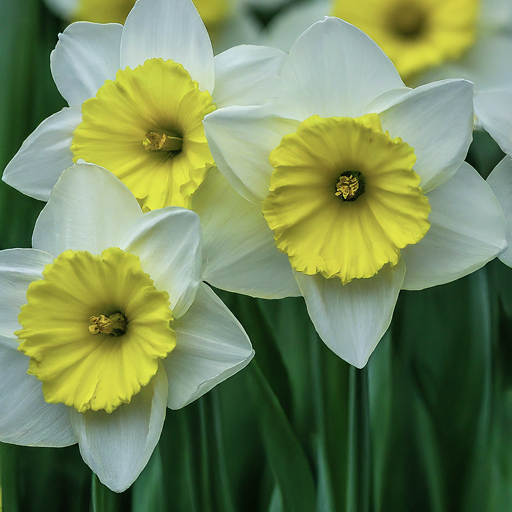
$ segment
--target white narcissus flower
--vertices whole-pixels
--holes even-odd
[[[214,58],[208,33],[191,0],[138,0],[124,25],[77,22],[66,28],[51,56],[51,67],[56,86],[70,105],[42,122],[28,138],[6,168],[3,178],[7,183],[28,195],[45,201],[62,171],[81,159],[104,167],[122,180],[146,209],[152,210],[166,206],[188,206],[190,196],[201,182],[207,170],[215,164],[206,140],[202,122],[205,115],[217,108],[234,104],[263,103],[274,94],[276,70],[285,56],[281,51],[268,48],[245,46],[234,48]],[[248,64],[253,64],[254,74],[245,73]]]
[[[389,325],[400,289],[416,290],[448,282],[475,271],[506,248],[504,218],[494,194],[475,170],[463,161],[471,140],[473,120],[472,84],[463,80],[448,80],[410,89],[404,86],[394,66],[373,41],[356,28],[334,17],[312,25],[295,43],[279,74],[282,80],[279,98],[268,105],[220,108],[205,119],[205,130],[219,169],[242,198],[227,190],[221,202],[207,178],[192,200],[203,224],[209,221],[204,212],[216,212],[217,224],[229,223],[243,205],[267,243],[273,231],[274,244],[288,258],[312,320],[321,338],[336,354],[357,367],[363,367]],[[253,245],[252,261],[263,277],[271,256],[257,259],[264,245]],[[250,253],[251,239],[233,229],[224,235],[234,247],[243,242]],[[237,292],[238,276],[225,275],[224,287]],[[215,253],[218,261],[225,243],[219,229]]]
[[[183,407],[247,365],[253,356],[251,344],[241,325],[208,286],[201,282],[201,230],[196,213],[177,207],[169,207],[145,214],[129,190],[110,173],[94,165],[79,164],[63,173],[37,221],[33,237],[33,249],[13,249],[0,251],[0,441],[22,445],[60,447],[78,443],[82,457],[104,484],[119,493],[131,485],[146,465],[159,439],[167,408],[176,409]]]
[[[298,36],[313,23],[327,15],[336,16],[358,27],[373,39],[393,61],[404,80],[418,84],[446,78],[465,78],[475,83],[474,105],[477,127],[487,130],[506,153],[512,153],[512,3],[508,0],[447,0],[436,2],[425,0],[364,0],[357,2],[349,2],[342,0],[319,0],[292,6],[282,12],[269,24],[266,39],[269,44],[287,51]]]

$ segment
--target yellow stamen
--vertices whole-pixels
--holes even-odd
[[[143,141],[143,145],[146,151],[151,151],[174,152],[178,152],[182,150],[183,142],[183,138],[175,136],[169,136],[165,134],[160,134],[153,131],[149,131],[146,135]]]
[[[345,175],[340,177],[336,185],[336,189],[335,196],[342,196],[344,200],[348,200],[353,199],[355,195],[359,188],[359,180],[351,174],[348,176]]]
[[[124,334],[126,330],[127,322],[126,318],[120,313],[114,313],[108,317],[101,315],[98,317],[92,315],[89,319],[91,323],[89,330],[90,334],[95,335],[102,333],[105,334],[112,334],[115,336],[119,336]]]

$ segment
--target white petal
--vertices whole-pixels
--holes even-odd
[[[71,445],[77,442],[71,426],[69,415],[69,408],[61,404],[52,404],[45,402],[42,390],[42,384],[36,377],[27,374],[30,359],[22,353],[10,348],[6,348],[0,344],[0,442],[31,446],[62,447]]]
[[[207,90],[213,92],[215,81],[214,75],[213,52],[208,33],[191,0],[138,0],[128,16],[124,27],[121,44],[121,68],[128,66],[133,69],[151,58],[171,59],[182,64],[194,80],[198,81],[200,90]]]
[[[70,148],[74,130],[82,120],[81,110],[75,107],[66,108],[44,120],[24,142],[21,148],[7,166],[2,178],[6,183],[29,196],[40,200],[47,201],[51,191],[63,170],[72,165],[73,156]]]
[[[171,325],[177,334],[177,346],[163,362],[169,381],[168,406],[172,409],[178,409],[197,399],[218,384],[236,373],[247,365],[254,355],[249,339],[242,327],[224,304],[207,285],[201,284],[193,304],[184,316]]]
[[[474,101],[475,109],[475,114],[480,124],[493,138],[504,152],[508,154],[512,153],[512,86],[507,89],[483,91],[475,95]]]
[[[33,249],[9,249],[0,252],[0,335],[16,340],[15,331],[21,329],[18,319],[21,306],[27,303],[26,293],[28,287],[32,281],[42,279],[42,272],[47,264],[53,263],[53,257],[45,252]],[[17,348],[17,341],[13,341]]]
[[[70,414],[72,425],[79,443],[80,452],[84,460],[104,485],[116,492],[123,492],[135,481],[146,465],[160,437],[165,417],[168,385],[164,369],[160,368],[152,381],[133,397],[129,404],[123,404],[109,414],[104,411],[89,411],[82,414],[71,408]]]
[[[33,246],[56,256],[68,249],[88,251],[93,254],[98,254],[108,247],[118,247],[123,235],[129,226],[142,215],[139,204],[126,186],[111,173],[95,165],[82,163],[74,165],[64,172],[53,190],[49,201],[41,213],[35,225],[33,237]]]
[[[405,98],[413,89],[406,87],[401,87],[396,89],[391,89],[385,92],[377,97],[368,104],[365,109],[365,113],[374,113],[381,112],[397,104],[401,100]]]
[[[249,203],[237,193],[217,170],[211,169],[201,187],[194,193],[192,207],[199,215],[203,232],[203,280],[218,288],[257,297],[272,299],[300,295],[288,258],[285,254],[279,251],[274,242],[273,233],[268,226],[262,214],[261,205]]]
[[[418,87],[398,100],[397,104],[378,114],[384,131],[389,131],[391,138],[399,137],[413,147],[417,158],[414,169],[421,177],[421,186],[424,192],[431,190],[448,180],[457,170],[464,159],[472,139],[473,123],[473,87],[471,83],[463,80],[447,80]]]
[[[512,266],[512,161],[511,157],[506,156],[496,167],[487,178],[487,182],[493,191],[502,208],[504,214],[507,227],[507,240],[509,244],[508,248],[500,255],[499,259],[509,266]]]
[[[262,104],[277,95],[281,80],[278,74],[287,56],[284,52],[270,47],[244,45],[235,47],[220,54],[215,57],[216,86],[213,97],[213,101],[218,108],[234,105],[241,105],[245,106]]]
[[[427,194],[431,207],[429,218],[431,227],[426,236],[415,245],[407,246],[402,252],[407,268],[403,288],[415,290],[450,282],[468,274],[480,268],[503,251],[506,246],[506,229],[504,217],[497,200],[489,186],[469,164],[464,163],[451,179],[440,187]]]
[[[157,289],[168,292],[174,317],[178,318],[185,313],[193,301],[201,279],[201,239],[202,235],[198,216],[192,211],[176,207],[169,207],[149,212],[140,217],[128,230],[118,246],[122,249],[139,256],[143,270],[148,273],[153,280]]]
[[[404,86],[398,73],[389,59],[369,37],[357,28],[337,18],[328,18],[316,23],[300,36],[290,51],[289,57],[282,71],[284,96],[283,101],[302,108],[303,120],[315,114],[324,117],[340,116],[355,117],[361,116],[366,105],[385,91]]]
[[[13,338],[7,337],[5,337],[0,335],[0,347],[8,348],[9,349],[13,350],[17,350],[19,344],[17,340]]]
[[[297,38],[314,23],[323,19],[330,11],[331,1],[317,0],[313,2],[302,2],[295,4],[291,4],[277,13],[266,27],[267,37],[266,43],[273,47],[289,52]]]
[[[260,202],[268,195],[271,175],[273,170],[269,160],[269,153],[278,146],[284,135],[295,131],[300,123],[298,120],[288,117],[289,112],[282,112],[274,105],[246,107],[235,106],[217,110],[205,117],[204,121],[205,131],[211,151],[217,166],[235,190],[248,200],[252,202]]]
[[[77,8],[79,4],[79,0],[44,0],[49,9],[55,14],[64,20],[68,20],[72,19],[73,15]]]
[[[116,74],[120,67],[120,44],[123,27],[119,24],[100,24],[84,22],[79,22],[69,25],[60,36],[55,49],[51,54],[50,60],[52,75],[59,91],[70,105],[79,106],[86,100],[95,96],[98,89],[104,84],[105,80],[114,80]]]
[[[295,275],[305,300],[310,317],[318,333],[326,345],[341,358],[358,368],[364,367],[373,351],[389,326],[405,272],[405,266],[402,258],[395,267],[386,266],[376,275],[367,279],[356,279],[343,286],[340,279],[325,279],[320,275],[310,276],[297,272]]]

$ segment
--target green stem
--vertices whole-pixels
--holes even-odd
[[[118,495],[111,491],[100,482],[96,474],[92,473],[92,512],[119,512],[119,502]]]
[[[347,512],[373,512],[372,474],[370,433],[369,395],[368,366],[360,370],[351,366],[349,378],[349,436],[348,459],[349,467],[347,501]]]
[[[198,400],[200,419],[200,435],[201,457],[201,467],[200,471],[201,475],[202,505],[202,511],[207,512],[212,512],[212,496],[210,482],[210,464],[207,422],[206,403],[205,403],[208,397],[203,397]]]
[[[224,446],[219,394],[219,390],[215,388],[210,391],[212,401],[216,451],[216,463],[218,483],[220,509],[224,512],[234,512],[235,509],[232,500],[226,461],[224,453]]]
[[[0,447],[0,455],[1,499],[0,510],[14,512],[18,511],[18,499],[17,470],[16,457],[18,450],[18,446],[3,444]]]

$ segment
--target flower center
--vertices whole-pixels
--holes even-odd
[[[164,133],[161,134],[150,130],[144,137],[143,142],[144,149],[148,151],[160,151],[169,153],[173,156],[175,156],[181,152],[183,145],[183,138],[176,136],[169,136]]]
[[[102,166],[114,174],[125,183],[139,201],[142,207],[151,210],[171,205],[188,207],[190,197],[203,180],[206,172],[214,163],[204,132],[203,117],[215,109],[208,91],[200,91],[197,84],[183,67],[171,60],[151,59],[133,70],[129,68],[118,71],[115,81],[107,80],[94,97],[82,104],[82,121],[74,132],[71,147],[75,163],[80,159]]]
[[[340,197],[344,201],[354,201],[365,192],[365,180],[363,174],[357,171],[347,171],[340,176],[336,185],[336,189],[335,196]]]
[[[351,23],[365,32],[378,44],[394,63],[401,76],[406,80],[427,69],[461,57],[474,42],[476,29],[479,0],[383,0],[377,2],[373,0],[361,0],[357,2],[349,2],[345,0],[335,0],[331,14]]]
[[[95,335],[102,333],[105,334],[111,334],[114,336],[121,336],[125,334],[127,326],[127,319],[120,313],[115,313],[107,317],[101,314],[99,317],[93,316],[90,317],[90,323],[89,330],[90,334]]]
[[[370,278],[386,264],[397,265],[401,249],[422,239],[430,227],[428,220],[430,209],[428,201],[419,188],[420,178],[412,169],[416,159],[412,148],[398,138],[393,139],[383,131],[377,114],[370,114],[359,118],[321,118],[315,115],[303,122],[296,132],[285,136],[278,147],[270,154],[270,162],[274,168],[269,194],[263,203],[263,214],[274,234],[277,247],[288,255],[292,268],[309,275],[320,273],[327,278],[340,278],[344,284],[356,278]]]
[[[42,381],[45,401],[52,403],[61,403],[76,408],[79,412],[103,410],[110,413],[123,403],[129,403],[133,395],[150,382],[157,371],[159,359],[165,358],[175,346],[175,334],[170,325],[172,318],[168,294],[155,288],[152,279],[142,270],[138,257],[117,248],[109,248],[98,257],[84,251],[65,251],[43,270],[43,279],[31,283],[27,291],[27,304],[22,307],[18,319],[23,328],[16,333],[20,341],[19,350],[30,357],[29,373]]]

